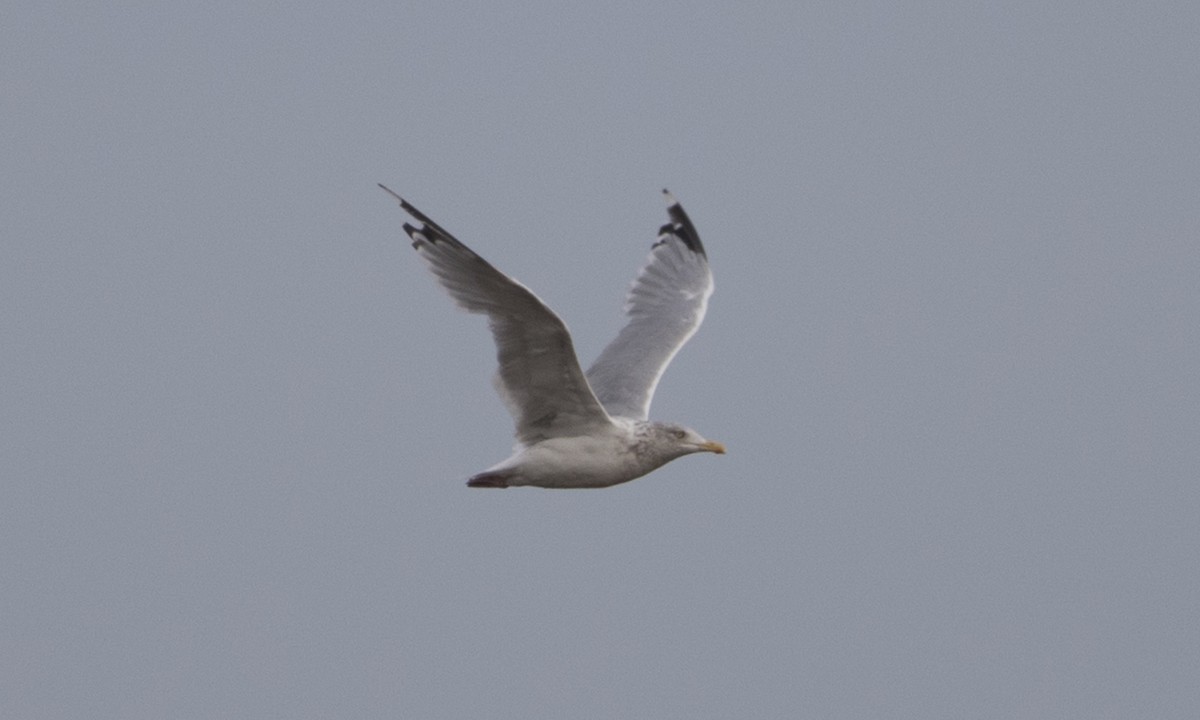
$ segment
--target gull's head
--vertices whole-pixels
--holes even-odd
[[[692,429],[679,425],[664,423],[651,423],[649,426],[651,430],[651,443],[655,449],[669,460],[688,454],[700,452],[710,452],[718,454],[725,454],[726,450],[723,444],[715,441],[708,440]]]

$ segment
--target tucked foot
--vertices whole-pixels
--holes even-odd
[[[467,483],[468,487],[487,488],[509,488],[508,477],[500,473],[489,473],[485,472],[476,475],[470,478]]]

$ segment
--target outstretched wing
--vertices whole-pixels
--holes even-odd
[[[457,304],[467,311],[486,315],[496,344],[499,367],[495,384],[515,420],[517,441],[527,445],[547,438],[585,434],[598,426],[611,424],[610,418],[590,388],[577,359],[570,335],[563,321],[527,288],[499,271],[394,192],[381,184],[419,224],[403,226],[413,245]]]
[[[702,321],[714,286],[705,251],[692,223],[678,202],[668,191],[664,190],[670,221],[661,228],[647,263],[636,278],[627,297],[626,310],[629,321],[614,340],[606,347],[587,373],[587,378],[595,394],[611,416],[646,419],[652,397],[661,375],[674,356],[693,334]]]

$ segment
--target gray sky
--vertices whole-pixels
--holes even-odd
[[[0,38],[4,130],[0,168],[0,475],[0,694],[9,717],[820,718],[1193,718],[1200,704],[1200,381],[1200,4],[1178,3],[558,3],[296,4],[258,8],[222,1],[195,6],[26,3],[7,11]],[[730,447],[728,456],[689,456],[637,482],[603,491],[468,491],[464,478],[507,456],[512,425],[490,386],[494,351],[482,320],[456,312],[406,243],[399,209],[374,183],[385,182],[548,302],[571,326],[586,364],[619,327],[622,296],[665,217],[660,187],[677,194],[705,240],[717,282],[706,323],[663,378],[651,416],[685,423]]]

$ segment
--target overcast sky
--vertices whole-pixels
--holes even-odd
[[[250,4],[219,0],[204,4],[23,3],[8,10],[0,34],[0,554],[0,694],[6,718],[1195,718],[1200,703],[1200,6],[1193,2],[429,3]],[[464,479],[509,455],[512,424],[490,385],[495,354],[483,320],[455,311],[402,235],[403,212],[375,184],[383,181],[544,299],[571,327],[585,365],[620,327],[622,297],[666,216],[659,189],[675,192],[705,240],[717,284],[706,322],[660,383],[651,417],[684,423],[729,446],[728,456],[690,456],[632,483],[601,491],[468,490]]]

